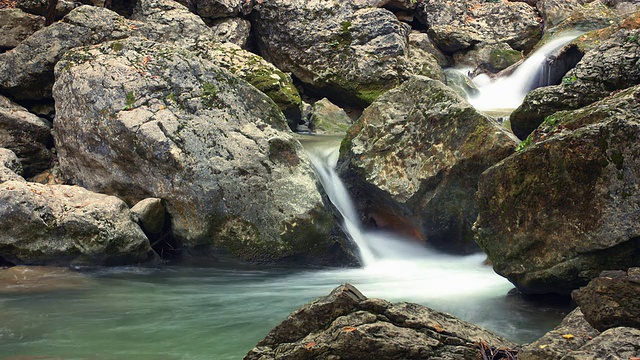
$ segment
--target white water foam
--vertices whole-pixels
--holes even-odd
[[[482,110],[505,110],[509,112],[520,106],[528,92],[532,91],[535,84],[536,76],[541,68],[545,66],[545,62],[549,56],[583,33],[571,32],[553,40],[541,47],[532,54],[509,76],[497,79],[492,81],[485,75],[478,76],[473,80],[479,90],[479,94],[468,99],[471,104],[477,109]]]

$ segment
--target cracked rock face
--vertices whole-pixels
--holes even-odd
[[[246,261],[265,262],[305,260],[314,263],[345,263],[353,260],[343,249],[339,239],[331,235],[336,224],[332,216],[325,208],[314,173],[300,145],[288,128],[283,115],[271,99],[247,83],[211,62],[183,49],[137,37],[70,51],[57,66],[54,90],[57,117],[54,126],[54,137],[57,141],[61,172],[72,182],[99,192],[117,195],[132,204],[144,198],[153,197],[164,199],[174,235],[193,253],[222,254]]]

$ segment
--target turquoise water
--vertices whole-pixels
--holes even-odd
[[[383,297],[389,300],[417,302],[477,323],[518,342],[531,341],[557,324],[564,313],[564,309],[535,307],[507,294],[511,285],[482,264],[482,256],[454,257],[431,253],[426,258],[383,261],[364,269],[293,270],[289,269],[250,269],[240,270],[172,267],[152,268],[116,268],[87,273],[85,280],[74,289],[39,293],[9,294],[0,291],[0,359],[90,359],[101,360],[124,359],[239,359],[293,310],[312,299],[328,294],[336,286],[345,282],[353,283],[368,297]]]

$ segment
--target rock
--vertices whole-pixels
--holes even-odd
[[[604,331],[616,327],[631,327],[640,328],[640,294],[640,268],[636,267],[626,271],[605,271],[598,277],[590,281],[588,285],[572,292],[572,296],[583,311],[587,320],[592,326],[600,331]]]
[[[577,350],[600,333],[595,329],[586,321],[580,308],[576,308],[564,318],[562,322],[556,327],[531,344],[524,345],[518,353],[518,360],[559,360],[565,355]]]
[[[553,34],[565,31],[590,31],[607,27],[613,24],[619,23],[621,16],[626,16],[632,12],[617,11],[604,1],[580,0],[576,1],[548,0],[542,0],[538,2],[537,6],[544,20],[544,28],[545,34]]]
[[[195,4],[197,14],[202,17],[207,18],[220,18],[237,16],[241,11],[244,0],[192,0]]]
[[[534,9],[524,3],[514,2],[482,2],[475,0],[469,0],[453,2],[445,2],[437,0],[425,0],[418,4],[416,15],[418,19],[427,26],[429,35],[441,50],[448,53],[466,49],[478,43],[507,43],[512,49],[530,51],[541,37],[541,22]]]
[[[171,219],[172,234],[194,255],[216,254],[253,262],[291,262],[302,261],[319,264],[341,264],[353,262],[352,254],[343,248],[344,235],[336,233],[337,225],[332,214],[325,208],[316,177],[304,151],[289,129],[281,112],[271,99],[243,80],[184,49],[139,38],[130,38],[69,52],[57,65],[54,92],[57,116],[54,129],[61,171],[74,183],[104,193],[117,195],[132,204],[147,197],[162,198]]]
[[[222,43],[228,42],[237,45],[245,50],[249,50],[251,38],[251,23],[247,20],[240,18],[225,18],[214,21],[211,26],[214,41]]]
[[[494,44],[479,44],[474,46],[472,50],[455,53],[453,57],[455,62],[456,66],[469,67],[474,68],[476,72],[491,73],[495,74],[505,69],[523,59],[523,55],[521,51],[513,50],[507,43],[496,43]]]
[[[53,67],[65,52],[73,48],[117,38],[125,37],[131,30],[122,17],[111,11],[101,8],[89,6],[81,6],[70,13],[62,20],[38,31],[21,43],[11,51],[0,54],[0,92],[7,94],[16,99],[27,100],[39,100],[51,98],[51,90],[54,80]]]
[[[51,167],[52,155],[48,148],[51,146],[51,124],[50,122],[31,113],[19,105],[0,95],[0,146],[11,150],[18,156],[24,170],[24,175],[28,177],[32,176]]]
[[[91,284],[90,279],[80,273],[71,270],[67,268],[36,266],[14,266],[4,270],[0,269],[0,294],[7,295],[28,295],[47,292],[66,290],[76,290],[86,287]]]
[[[313,132],[321,134],[344,134],[351,125],[352,121],[345,111],[341,108],[332,103],[328,99],[324,98],[314,103],[310,116],[310,125]]]
[[[13,8],[7,8],[3,9],[0,9],[0,51],[14,48],[22,41],[40,29],[44,27],[45,19],[42,17],[26,13],[19,9]]]
[[[22,166],[14,152],[8,149],[0,148],[0,183],[7,181],[26,181],[21,175],[23,172]]]
[[[512,153],[517,143],[516,139],[494,120],[479,113],[455,92],[440,82],[416,75],[397,88],[387,93],[367,108],[351,128],[342,144],[339,165],[341,174],[348,185],[360,211],[380,225],[384,218],[397,218],[404,225],[413,229],[411,235],[426,240],[435,247],[456,252],[468,252],[476,249],[471,228],[477,214],[477,204],[472,200],[480,173]]]
[[[34,14],[42,16],[46,16],[49,0],[18,0],[16,3],[17,7],[28,13]],[[74,1],[66,0],[59,0],[56,6],[56,13],[55,18],[59,19],[66,15],[75,8],[78,7],[78,2]]]
[[[199,48],[198,54],[246,81],[268,96],[276,103],[287,119],[290,129],[295,130],[301,118],[301,98],[290,76],[284,73],[261,57],[240,48],[236,45],[230,43],[218,44],[213,42]]]
[[[410,63],[408,39],[410,27],[402,23],[388,10],[368,7],[364,4],[341,2],[275,0],[262,2],[254,7],[252,20],[261,54],[281,70],[291,73],[304,84],[307,89],[319,97],[327,97],[333,101],[354,102],[364,106],[369,104],[385,91],[396,86],[412,74],[441,77],[441,70],[435,74],[431,73],[434,60],[431,56],[423,60],[414,58]],[[426,64],[425,70],[421,64]]]
[[[464,98],[465,98],[469,95],[475,95],[479,94],[479,90],[471,78],[460,71],[456,69],[451,68],[444,71],[446,78],[446,85],[453,89],[457,94]]]
[[[139,29],[141,34],[145,37],[155,41],[174,45],[195,51],[197,55],[212,61],[247,81],[275,101],[288,120],[291,129],[295,129],[300,119],[300,96],[290,76],[284,73],[261,57],[244,50],[231,43],[220,44],[214,41],[216,37],[212,29],[205,24],[202,19],[188,11],[185,7],[171,0],[141,0],[137,3],[133,18],[146,23]]]
[[[516,345],[477,326],[417,304],[405,303],[392,304],[381,299],[368,299],[352,286],[345,284],[337,288],[328,296],[302,306],[276,327],[245,356],[244,360],[261,359],[357,359],[369,358],[364,354],[373,354],[380,359],[475,359],[481,355],[474,342],[482,340],[497,347],[512,347]]]
[[[142,200],[130,209],[134,219],[146,233],[158,234],[163,230],[165,221],[165,208],[160,198],[148,198]]]
[[[415,31],[411,31],[409,35],[409,44],[414,47],[432,55],[436,60],[439,65],[443,68],[452,66],[453,64],[450,58],[443,54],[436,46],[426,33]]]
[[[640,329],[623,327],[619,327],[605,331],[578,350],[567,354],[561,360],[594,360],[607,359],[624,360],[637,358],[637,356],[640,352]]]
[[[0,184],[0,257],[14,264],[51,265],[119,265],[145,262],[155,259],[156,255],[151,248],[147,239],[140,228],[131,219],[128,208],[124,202],[116,197],[93,193],[79,187],[60,185],[45,185],[12,181],[8,181]]]
[[[628,20],[635,19],[639,20],[625,22],[612,36],[603,41],[595,40],[601,44],[586,52],[578,64],[564,76],[560,85],[544,87],[533,90],[525,98],[521,106],[511,114],[510,120],[513,131],[519,138],[523,139],[542,123],[544,118],[558,111],[576,109],[590,104],[604,98],[615,91],[627,88],[640,83],[640,69],[637,64],[640,59],[640,15],[636,14]],[[587,36],[585,41],[592,42],[591,37]]]
[[[568,293],[586,284],[603,270],[627,268],[638,265],[640,250],[640,190],[636,184],[640,174],[640,158],[636,155],[640,148],[636,140],[640,135],[639,113],[640,85],[578,110],[562,112],[548,118],[538,135],[533,136],[520,146],[522,150],[487,170],[480,178],[478,189],[479,214],[476,224],[476,240],[487,254],[496,272],[506,277],[525,293]]]

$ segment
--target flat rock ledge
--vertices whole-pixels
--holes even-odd
[[[481,352],[475,343],[482,342],[497,348],[513,348],[518,345],[485,330],[476,325],[459,320],[450,315],[416,304],[400,302],[396,304],[380,299],[368,299],[349,283],[336,288],[327,296],[313,301],[296,310],[277,326],[244,357],[245,360],[290,359],[451,359],[481,359]]]

